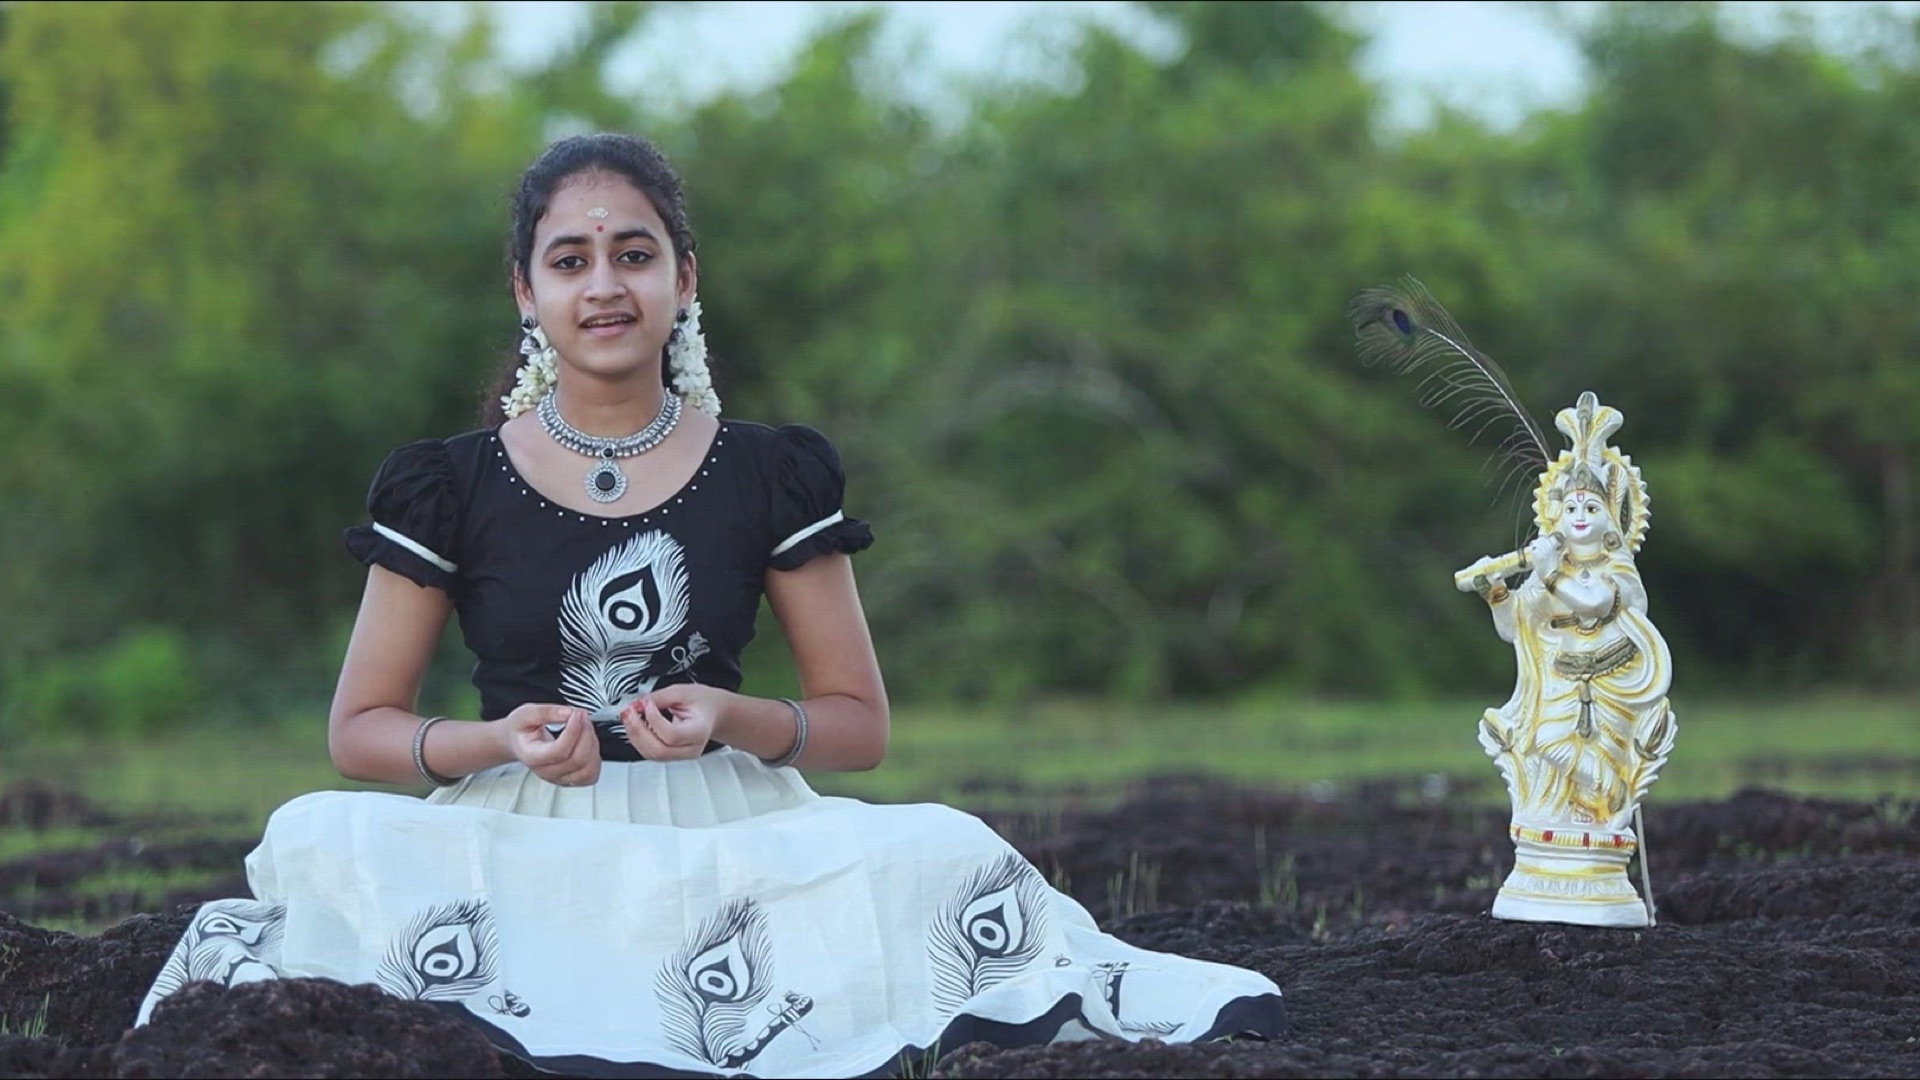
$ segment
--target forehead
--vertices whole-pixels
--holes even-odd
[[[607,235],[642,225],[665,241],[666,233],[664,222],[648,197],[625,177],[600,173],[587,173],[568,178],[554,192],[546,212],[536,227],[536,245],[556,233],[594,234],[599,225]],[[604,214],[592,213],[604,209]]]

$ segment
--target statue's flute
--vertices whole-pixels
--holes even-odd
[[[1522,548],[1503,555],[1483,558],[1472,565],[1455,573],[1454,580],[1458,590],[1464,592],[1485,591],[1495,578],[1508,578],[1531,571],[1532,567],[1526,549]],[[1556,546],[1559,538],[1555,536]]]

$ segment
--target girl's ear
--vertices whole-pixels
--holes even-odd
[[[678,270],[677,307],[682,311],[690,306],[697,294],[698,278],[698,267],[697,256],[690,252],[680,259]]]
[[[535,309],[534,299],[529,285],[521,269],[517,266],[512,270],[511,279],[512,291],[522,318],[530,317]]]

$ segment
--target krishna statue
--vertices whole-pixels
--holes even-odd
[[[1541,429],[1520,406],[1503,371],[1474,349],[1450,317],[1417,281],[1362,292],[1350,307],[1363,361],[1404,373],[1426,369],[1422,403],[1456,408],[1455,425],[1511,420],[1512,432],[1499,447],[1510,479],[1533,476],[1533,539],[1511,553],[1482,558],[1454,575],[1458,589],[1477,593],[1488,605],[1496,633],[1514,646],[1517,670],[1514,692],[1503,706],[1484,710],[1477,740],[1495,763],[1509,791],[1515,862],[1491,909],[1496,918],[1618,927],[1647,926],[1655,920],[1639,805],[1673,749],[1677,727],[1667,696],[1671,678],[1670,650],[1647,614],[1648,596],[1635,562],[1649,528],[1648,492],[1641,470],[1609,441],[1623,424],[1622,414],[1587,391],[1555,418],[1569,446],[1549,462]],[[1638,851],[1645,899],[1633,889],[1626,869]]]

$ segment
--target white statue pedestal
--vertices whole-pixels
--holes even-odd
[[[1612,927],[1643,927],[1650,924],[1647,908],[1631,884],[1626,871],[1638,844],[1631,830],[1614,832],[1582,826],[1545,828],[1515,824],[1511,831],[1515,846],[1515,866],[1496,897],[1491,913],[1495,918]]]

